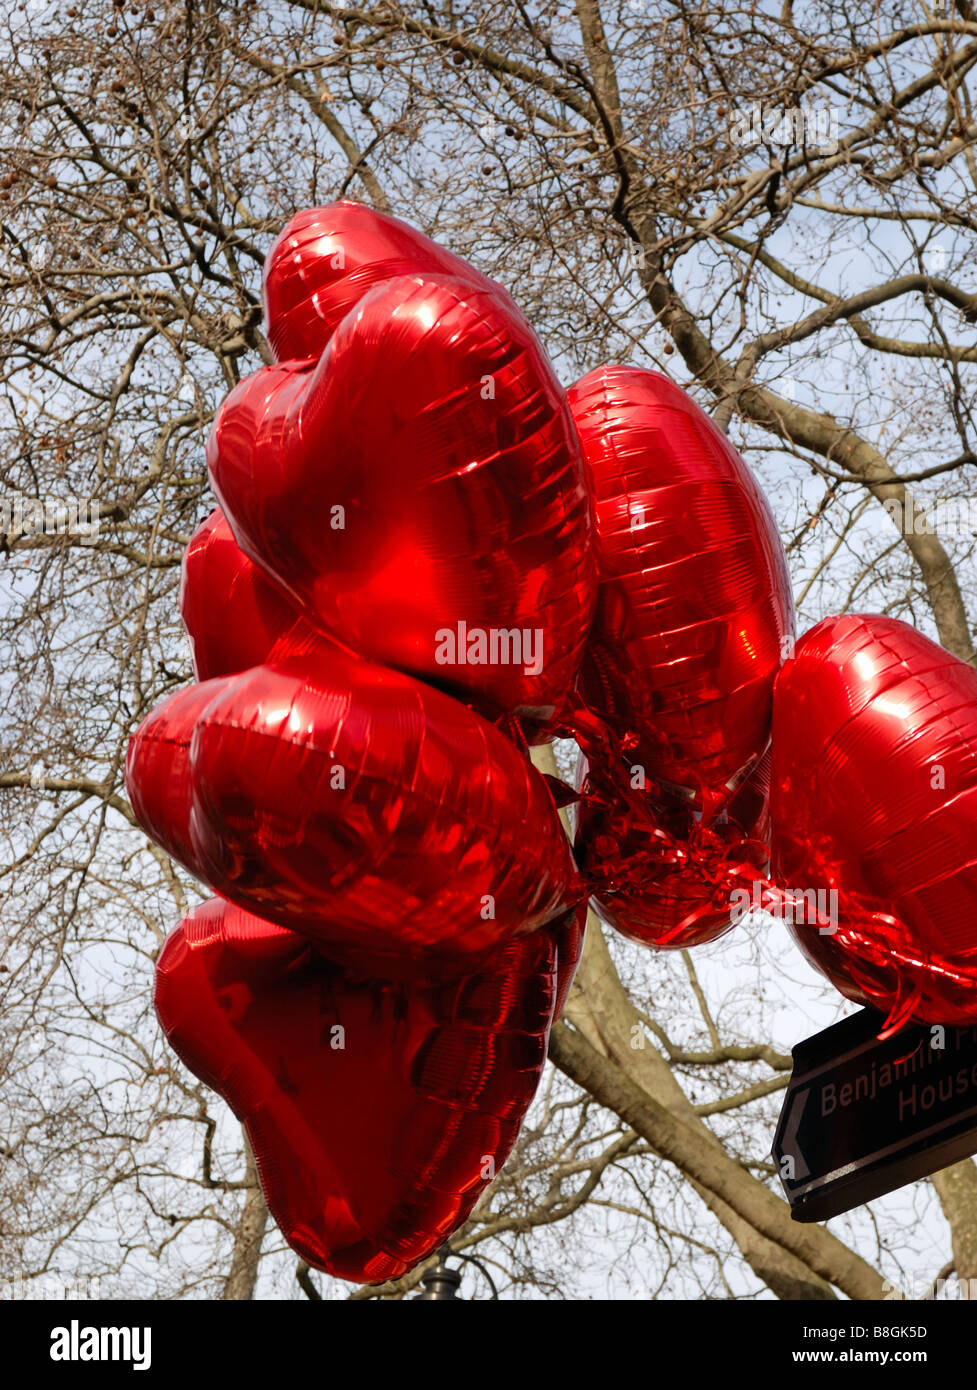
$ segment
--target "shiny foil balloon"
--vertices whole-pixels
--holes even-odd
[[[634,941],[660,949],[685,949],[719,939],[738,921],[731,907],[731,889],[765,879],[768,861],[770,754],[766,755],[736,792],[727,806],[706,826],[691,801],[645,798],[640,811],[612,795],[608,800],[593,795],[583,767],[579,776],[584,794],[577,812],[577,854],[580,868],[595,895],[594,906],[605,922]]]
[[[320,358],[267,367],[235,387],[218,414],[207,448],[211,480],[240,548],[294,597],[312,620],[354,651],[447,690],[492,720],[517,717],[530,738],[543,737],[559,718],[574,681],[597,594],[591,508],[580,448],[564,395],[537,340],[510,300],[482,277],[424,273],[381,281],[355,303],[330,336]],[[270,308],[285,292],[277,287]]]
[[[285,931],[220,901],[198,907],[168,938],[157,963],[155,1006],[168,1040],[192,1072],[226,1099],[247,1130],[270,1211],[290,1245],[311,1264],[341,1278],[367,1284],[398,1277],[440,1245],[462,1223],[509,1153],[544,1066],[554,996],[555,944],[548,928],[502,946],[483,967],[445,987],[375,981],[354,983],[304,936]]]
[[[806,954],[848,998],[903,1020],[962,1025],[977,1023],[977,672],[904,623],[881,616],[847,616],[821,621],[798,642],[795,658],[784,666],[775,686],[772,771],[773,865],[778,882],[805,896],[805,909],[791,911],[793,933]],[[830,920],[814,918],[818,903]]]
[[[307,652],[325,653],[334,646],[326,636],[310,625],[281,590],[238,548],[224,514],[217,508],[202,522],[190,541],[183,559],[180,596],[181,613],[190,640],[195,674],[199,681],[237,672],[258,664]]]
[[[405,675],[337,654],[324,661],[255,668],[236,677],[196,726],[191,751],[194,846],[209,883],[231,900],[282,925],[319,931],[325,945],[373,957],[382,973],[398,967],[398,960],[380,961],[385,952],[410,959],[417,951],[463,958],[484,953],[512,934],[542,926],[582,898],[566,836],[546,784],[508,740],[463,705]]]
[[[340,322],[368,291],[384,281],[411,274],[446,275],[491,289],[517,311],[501,286],[481,275],[471,265],[398,219],[351,201],[343,200],[330,205],[303,210],[292,218],[270,249],[265,262],[263,296],[269,340],[278,360],[318,357]]]
[[[648,778],[693,791],[712,814],[762,754],[769,739],[772,686],[793,627],[791,591],[783,550],[767,502],[750,472],[728,440],[685,392],[661,374],[623,366],[604,366],[570,388],[569,400],[591,475],[596,504],[600,579],[598,606],[581,681],[586,703],[607,721],[619,740],[636,739],[629,763],[643,763]]]
[[[508,740],[462,704],[402,675],[336,652],[316,663],[311,656],[208,683],[217,695],[199,696],[207,714],[191,726],[180,715],[192,692],[176,697],[133,736],[127,762],[127,784],[145,829],[223,896],[282,925],[314,933],[330,951],[362,971],[390,975],[417,972],[419,956],[462,965],[513,935],[546,924],[579,903],[584,896],[560,820],[544,780]],[[168,788],[156,725],[161,719],[172,744],[177,732],[184,743],[172,761],[175,785]],[[190,829],[182,828],[189,794]]]
[[[190,744],[198,718],[219,693],[227,687],[227,680],[216,679],[177,691],[153,709],[130,738],[126,757],[126,788],[136,820],[153,840],[197,878],[205,878],[191,839],[192,792],[190,770]]]

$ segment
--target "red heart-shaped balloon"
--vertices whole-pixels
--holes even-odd
[[[195,674],[199,682],[252,667],[312,651],[323,656],[336,645],[305,620],[285,594],[238,548],[224,514],[217,508],[202,522],[188,544],[183,559],[180,596],[181,613],[190,640]]]
[[[532,331],[507,298],[469,278],[408,275],[375,285],[340,322],[319,360],[267,367],[235,388],[218,413],[207,448],[211,479],[239,546],[287,590],[314,621],[362,656],[407,672],[469,701],[490,719],[517,716],[533,737],[557,720],[575,678],[597,591],[590,504],[580,449],[563,393]]]
[[[595,908],[604,921],[630,939],[658,949],[685,949],[714,941],[730,930],[738,919],[732,909],[728,868],[734,862],[751,866],[758,881],[766,873],[768,862],[770,756],[768,751],[735,793],[724,810],[703,829],[691,802],[659,801],[650,819],[633,815],[628,805],[611,796],[608,801],[590,798],[585,763],[577,777],[584,793],[577,812],[576,848],[579,866],[595,898]]]
[[[584,895],[554,803],[541,776],[508,740],[465,706],[410,678],[335,651],[323,660],[304,659],[274,667],[260,667],[183,691],[155,710],[131,739],[125,775],[137,817],[153,837],[222,895],[282,926],[313,932],[327,949],[362,971],[388,976],[418,971],[417,957],[458,969],[516,933],[531,931],[576,906]]]
[[[358,1283],[398,1277],[436,1248],[466,1219],[481,1192],[504,1164],[542,1073],[553,1006],[557,933],[549,928],[503,945],[481,969],[448,985],[352,982],[305,937],[271,925],[226,903],[211,901],[196,909],[168,938],[157,964],[155,1004],[168,1041],[190,1069],[225,1098],[246,1127],[270,1210],[288,1242],[312,1265]]]
[[[903,622],[886,617],[848,616],[826,619],[805,634],[777,680],[774,697],[772,785],[773,863],[778,881],[801,896],[789,910],[790,927],[805,953],[848,998],[900,1018],[959,1025],[977,1023],[977,672]]]
[[[604,366],[572,386],[568,396],[591,476],[596,506],[600,585],[598,606],[580,680],[587,703],[606,720],[620,740],[637,737],[629,762],[643,765],[647,778],[689,789],[711,804],[723,804],[769,741],[773,681],[794,630],[790,583],[782,546],[766,500],[742,459],[705,413],[678,386],[660,374],[623,366]]]
[[[209,707],[195,729],[190,757],[194,800],[193,843],[209,883],[228,898],[285,926],[321,922],[323,942],[350,952],[478,956],[515,932],[534,929],[565,911],[582,897],[565,834],[546,785],[529,762],[499,733],[464,706],[408,677],[337,653],[326,662],[255,668],[238,677]]]
[[[502,287],[476,271],[471,265],[398,219],[351,201],[343,200],[330,205],[303,210],[294,216],[273,244],[265,260],[263,295],[268,336],[277,359],[318,357],[343,318],[371,288],[387,280],[416,273],[452,276],[492,290],[515,308]]]

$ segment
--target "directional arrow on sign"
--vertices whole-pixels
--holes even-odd
[[[977,1152],[977,1028],[914,1025],[880,1041],[883,1015],[867,1008],[792,1048],[794,1064],[772,1150],[795,1221],[825,1220],[936,1171]]]

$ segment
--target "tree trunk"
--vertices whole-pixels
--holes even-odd
[[[580,1084],[586,1074],[588,1090],[647,1139],[661,1156],[677,1165],[732,1236],[752,1269],[780,1298],[823,1299],[832,1297],[832,1284],[854,1299],[877,1299],[883,1296],[883,1277],[825,1229],[792,1222],[787,1204],[727,1154],[713,1133],[697,1115],[667,1061],[649,1040],[643,1048],[633,1043],[643,1032],[640,1016],[618,976],[597,919],[591,914],[586,944],[568,1015],[577,1033],[564,1026],[554,1031],[551,1056],[556,1065]]]
[[[231,1266],[222,1295],[222,1300],[251,1300],[254,1295],[263,1238],[268,1218],[268,1209],[259,1181],[256,1167],[250,1145],[245,1137],[247,1193],[236,1232]]]
[[[931,1180],[937,1192],[951,1232],[951,1240],[955,1271],[959,1280],[977,1279],[977,1167],[971,1159],[966,1159],[934,1175]]]
[[[643,1091],[683,1119],[695,1132],[695,1144],[708,1143],[722,1156],[739,1182],[764,1187],[726,1156],[719,1141],[699,1118],[667,1062],[652,1045],[637,1050],[630,1045],[641,1022],[612,962],[598,919],[591,911],[583,957],[564,1016],[569,1018],[596,1051],[605,1057],[612,1053],[614,1060]],[[742,1254],[759,1279],[782,1300],[828,1300],[836,1297],[830,1283],[805,1262],[779,1243],[769,1239],[723,1199],[723,1195],[698,1182],[683,1168],[701,1199],[733,1237]],[[560,776],[551,745],[534,747],[531,760],[545,774]],[[571,1076],[560,1059],[558,1039],[551,1050],[552,1060]],[[596,1098],[609,1105],[610,1091]],[[788,1219],[786,1205],[782,1217]]]

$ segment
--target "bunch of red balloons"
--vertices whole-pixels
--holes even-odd
[[[174,1050],[244,1120],[271,1211],[292,1247],[317,1268],[364,1283],[400,1276],[462,1224],[510,1152],[544,1066],[549,1028],[561,1012],[580,953],[589,897],[609,924],[652,947],[685,947],[718,938],[750,907],[784,911],[805,951],[849,995],[896,1021],[977,1022],[977,674],[904,624],[871,616],[827,619],[796,643],[785,557],[765,498],[728,440],[684,392],[662,375],[617,365],[597,369],[564,393],[531,328],[502,287],[398,220],[346,201],[297,215],[274,244],[264,270],[266,321],[275,362],[237,385],[218,412],[207,450],[217,508],[186,548],[180,601],[198,681],[154,709],[131,739],[126,778],[135,814],[154,840],[217,894],[175,928],[157,961],[156,1008]],[[578,786],[571,790],[535,770],[529,748],[563,735],[581,747]],[[572,801],[576,826],[572,848],[558,810]]]

